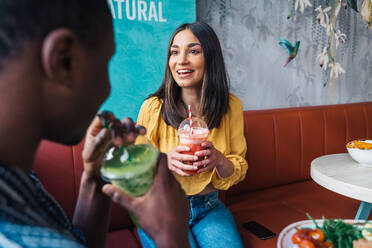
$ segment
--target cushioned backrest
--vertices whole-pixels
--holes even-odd
[[[42,141],[35,157],[33,169],[46,189],[59,203],[66,212],[70,219],[72,218],[79,191],[81,175],[83,171],[83,167],[81,154],[83,146],[83,142],[75,146],[65,146],[55,143],[47,141]],[[126,211],[114,203],[111,214],[110,230],[114,230],[133,226]]]
[[[310,107],[303,107],[283,109],[244,111],[245,125],[245,133],[248,149],[246,157],[249,167],[245,180],[229,190],[227,195],[237,194],[289,183],[310,179],[310,165],[312,160],[322,155],[333,153],[342,153],[347,152],[345,146],[348,141],[359,138],[372,138],[372,102],[333,105]]]
[[[62,145],[47,141],[42,141],[35,156],[33,169],[36,174],[45,188],[59,203],[68,215],[71,220],[72,218],[76,202],[75,179],[73,161],[72,147]]]

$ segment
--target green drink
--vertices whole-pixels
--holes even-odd
[[[156,171],[157,161],[159,153],[157,149],[152,144],[140,144],[138,145],[133,145],[129,146],[124,149],[113,147],[106,153],[101,171],[103,178],[121,189],[125,192],[136,197],[144,195],[148,191],[152,184]]]

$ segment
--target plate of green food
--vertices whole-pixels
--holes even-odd
[[[311,219],[293,223],[284,228],[279,235],[277,243],[277,248],[328,248],[332,247],[337,248],[365,248],[369,247],[372,248],[372,221],[367,221],[344,219],[328,219],[324,218],[315,220]]]

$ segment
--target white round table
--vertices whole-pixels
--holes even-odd
[[[355,219],[368,219],[368,217],[372,208],[372,166],[360,164],[353,160],[348,153],[343,153],[341,154],[334,154],[321,156],[313,160],[311,164],[311,176],[314,181],[320,185],[334,192],[362,201],[356,216]]]

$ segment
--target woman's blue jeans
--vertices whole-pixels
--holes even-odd
[[[190,246],[193,248],[228,248],[242,248],[243,245],[234,220],[230,212],[218,198],[218,191],[202,196],[188,196],[190,203],[189,228],[189,234]],[[143,248],[155,248],[156,246],[153,240],[140,228],[138,228],[138,232]]]

